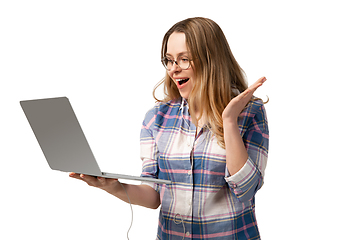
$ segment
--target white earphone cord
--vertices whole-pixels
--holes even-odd
[[[127,232],[127,239],[129,240],[129,233],[133,223],[133,210],[129,195],[128,194],[126,190],[126,189],[120,181],[120,183],[121,185],[125,191],[126,194],[128,199],[131,211],[131,221],[130,226]]]

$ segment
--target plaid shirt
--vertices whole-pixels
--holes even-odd
[[[263,184],[264,173],[267,161],[268,145],[268,127],[265,109],[261,101],[252,101],[239,116],[238,123],[249,157],[246,163],[236,174],[229,176],[226,166],[226,151],[217,144],[216,138],[208,127],[202,128],[196,137],[196,127],[191,121],[186,100],[180,99],[164,103],[159,103],[146,114],[141,131],[141,158],[143,162],[142,176],[147,177],[171,180],[173,184],[167,185],[144,183],[151,186],[160,194],[161,206],[159,218],[157,239],[167,240],[196,239],[260,239],[254,210],[255,204],[254,196]]]

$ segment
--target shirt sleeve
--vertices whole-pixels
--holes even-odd
[[[266,165],[267,163],[268,153],[269,133],[267,119],[265,109],[261,101],[255,101],[250,103],[246,110],[240,115],[239,122],[239,128],[241,133],[249,156],[245,164],[238,172],[231,176],[230,175],[227,169],[226,170],[225,179],[233,193],[237,196],[240,201],[249,201],[262,186],[264,182],[264,177]]]
[[[144,177],[154,178],[158,178],[158,166],[157,159],[158,151],[156,143],[153,135],[152,128],[155,118],[154,109],[147,113],[143,122],[140,134],[140,157],[142,161],[142,172],[141,176]],[[158,184],[154,183],[146,182],[142,182],[142,184],[148,185],[153,188],[157,191],[159,191]]]

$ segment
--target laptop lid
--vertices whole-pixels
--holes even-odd
[[[39,144],[51,169],[67,172],[84,173],[82,174],[97,176],[107,176],[113,178],[120,178],[133,180],[148,181],[162,183],[170,183],[170,181],[143,177],[138,177],[121,174],[103,174],[98,165],[78,121],[68,98],[64,97],[52,98],[20,101],[21,106],[36,137]]]
[[[99,176],[101,175],[101,171],[96,161],[69,101],[65,96],[60,98],[39,99],[37,100],[21,101],[20,103],[32,129],[43,152],[51,169],[69,172],[81,173],[89,175]]]

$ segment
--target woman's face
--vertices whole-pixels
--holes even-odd
[[[168,71],[169,76],[174,82],[179,90],[180,94],[183,98],[188,99],[190,93],[193,87],[195,79],[195,71],[192,65],[186,70],[180,68],[175,62],[172,67]],[[180,62],[182,58],[184,62],[187,59],[191,59],[190,52],[188,52],[186,44],[186,38],[184,33],[174,32],[169,37],[167,45],[167,50],[166,57],[170,60],[175,60],[178,62]]]

